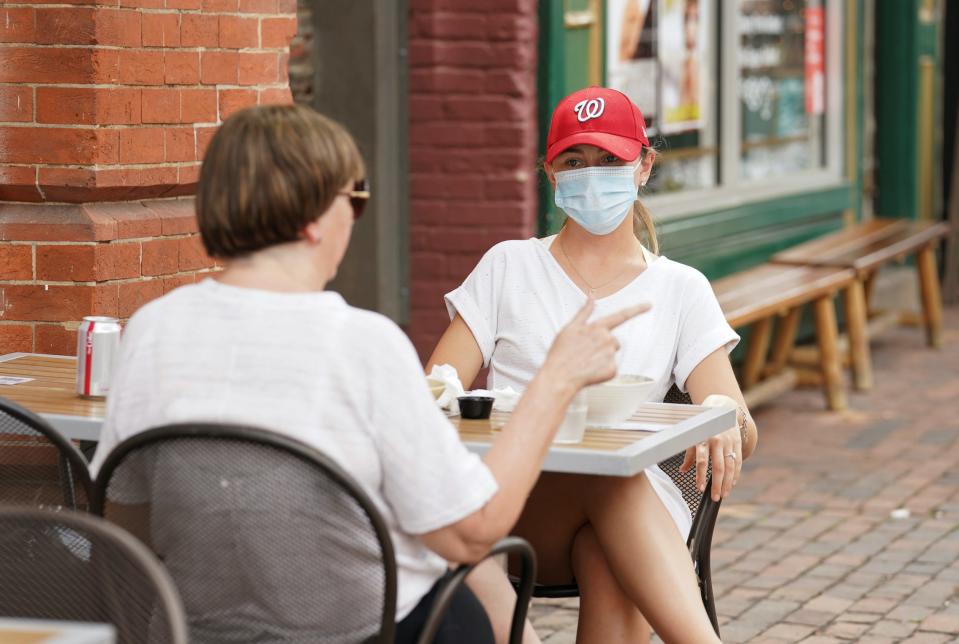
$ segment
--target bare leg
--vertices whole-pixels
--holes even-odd
[[[590,523],[603,552],[607,566],[625,594],[665,641],[670,643],[693,642],[697,643],[719,642],[703,607],[689,554],[670,516],[644,475],[629,478],[544,474],[539,480],[515,529],[515,533],[529,540],[537,551],[541,582],[546,583],[568,583],[572,576],[573,545],[576,535],[585,524]],[[584,596],[581,606],[588,611],[592,598]],[[590,592],[587,579],[580,584],[584,595]]]
[[[665,642],[719,642],[703,607],[691,558],[666,509],[644,475],[627,479],[595,478],[589,490],[591,502],[587,504],[587,513],[611,570],[622,588]]]
[[[516,600],[516,594],[498,560],[490,559],[484,561],[474,569],[466,579],[466,583],[478,598],[489,616],[496,639],[496,644],[508,644],[512,618]],[[540,644],[540,639],[527,619],[524,631],[523,644]]]
[[[650,628],[643,616],[623,590],[612,573],[592,527],[587,524],[576,535],[573,546],[572,564],[581,592],[580,608],[576,644],[588,644],[608,642],[616,642],[624,644],[648,644],[650,640]]]
[[[610,570],[591,526],[587,524],[576,534],[572,548],[571,564],[582,593],[576,641],[580,644],[615,642],[623,644],[649,644],[650,628],[640,612],[625,594]],[[497,561],[487,560],[480,564],[467,578],[467,583],[483,604],[492,622],[497,644],[507,644],[516,597],[511,584]],[[527,620],[523,640],[523,644],[539,644],[540,640]]]

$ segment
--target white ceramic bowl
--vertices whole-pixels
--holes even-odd
[[[640,405],[647,400],[647,394],[656,382],[648,377],[637,375],[620,375],[609,381],[586,388],[588,401],[587,424],[607,424],[621,422],[628,420]]]

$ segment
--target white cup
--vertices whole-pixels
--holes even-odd
[[[574,397],[568,407],[553,441],[557,444],[574,444],[582,442],[585,432],[588,407],[588,398],[585,390],[581,390]]]

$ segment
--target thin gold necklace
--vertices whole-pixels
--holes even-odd
[[[600,285],[593,287],[577,268],[570,258],[565,250],[565,246],[563,242],[562,232],[558,237],[560,249],[567,262],[579,278],[589,289],[588,295],[592,296],[597,291],[607,286],[615,281],[625,273],[630,267],[629,263],[624,269],[620,271],[611,279]]]

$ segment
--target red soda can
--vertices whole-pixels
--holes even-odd
[[[78,328],[77,355],[77,394],[86,397],[105,397],[109,392],[111,375],[114,359],[118,352],[121,333],[121,327],[117,318],[98,316],[86,316]]]

